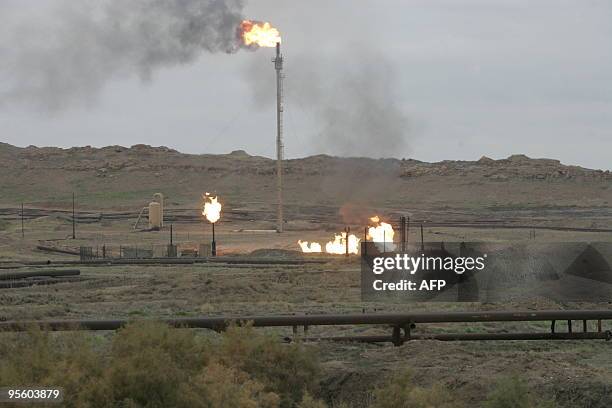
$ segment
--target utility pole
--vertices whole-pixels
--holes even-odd
[[[420,225],[421,244],[421,249],[423,252],[425,248],[424,245],[424,237],[423,224]]]
[[[75,240],[76,238],[76,228],[75,209],[75,194],[73,191],[72,198],[72,239]]]
[[[216,258],[217,252],[216,240],[215,235],[215,223],[211,223],[212,225],[212,236],[211,251],[211,255]]]
[[[346,226],[348,227],[345,227],[345,256],[348,257],[349,257],[349,241],[350,227]]]
[[[24,204],[22,201],[21,206],[21,226],[22,238],[24,238]]]
[[[282,174],[283,168],[282,164],[283,158],[283,141],[282,137],[283,129],[283,122],[282,118],[283,108],[283,91],[282,82],[283,76],[282,72],[283,66],[283,57],[280,50],[281,43],[279,41],[276,45],[276,56],[273,60],[276,72],[277,92],[277,136],[276,140],[277,160],[276,166],[277,180],[277,232],[282,233],[284,220],[283,213],[283,185]]]

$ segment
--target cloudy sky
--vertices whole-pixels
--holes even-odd
[[[202,0],[201,32],[207,35],[206,52],[192,45],[179,51],[169,29],[183,23],[173,8],[172,20],[146,9],[153,0],[104,0],[115,7],[111,17],[88,12],[78,0],[0,0],[0,141],[20,146],[132,145],[139,143],[168,146],[189,153],[224,153],[241,148],[252,154],[273,156],[275,145],[275,91],[272,49],[225,51],[227,26],[237,16],[270,21],[282,31],[286,81],[285,155],[292,158],[321,153],[356,156],[412,158],[428,161],[451,159],[475,160],[484,155],[499,159],[519,152],[534,157],[547,157],[592,168],[612,169],[612,2],[605,0],[437,0],[405,1],[311,0],[307,1],[253,0],[241,6],[240,0]],[[128,31],[103,26],[111,21],[147,22],[149,35],[135,39]],[[147,48],[147,67],[142,61],[141,48]],[[170,0],[192,6],[198,0]],[[225,15],[216,12],[225,3]]]

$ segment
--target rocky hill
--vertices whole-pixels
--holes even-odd
[[[589,180],[612,180],[612,173],[608,171],[587,169],[577,166],[569,166],[561,164],[559,160],[547,159],[533,159],[523,155],[512,155],[506,159],[496,160],[484,156],[477,161],[446,161],[435,163],[426,163],[414,160],[402,160],[402,166],[403,172],[402,177],[417,177],[425,175],[436,175],[440,176],[459,175],[471,177],[482,177],[497,181],[526,180],[578,180],[582,181]]]
[[[408,211],[457,211],[474,214],[495,211],[541,211],[559,209],[578,209],[607,213],[612,203],[612,173],[563,164],[553,159],[532,159],[522,155],[514,155],[500,161],[484,157],[477,161],[446,161],[430,163],[409,159],[342,158],[319,155],[285,161],[285,195],[287,204],[296,208],[323,207],[341,212],[348,208],[374,208]],[[215,192],[234,208],[244,207],[270,209],[275,203],[275,161],[238,151],[223,155],[200,155],[184,154],[168,148],[137,145],[131,147],[111,146],[102,148],[82,147],[66,149],[29,147],[22,148],[0,143],[0,206],[15,206],[23,202],[33,205],[65,206],[70,203],[72,192],[76,192],[83,207],[117,209],[135,208],[148,201],[154,192],[161,191],[168,195],[170,206],[197,206],[204,191]]]

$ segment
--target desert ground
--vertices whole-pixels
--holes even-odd
[[[526,241],[532,239],[545,242],[612,242],[612,173],[564,165],[551,159],[532,159],[519,155],[500,160],[484,158],[473,162],[424,163],[413,160],[349,159],[321,156],[285,161],[286,233],[270,232],[274,227],[274,161],[237,151],[227,155],[185,155],[170,149],[145,146],[96,148],[20,148],[0,144],[0,266],[4,270],[35,270],[50,260],[56,268],[80,258],[53,249],[76,253],[82,245],[114,253],[120,248],[150,249],[160,255],[170,240],[169,224],[173,224],[173,241],[182,253],[210,241],[210,226],[201,217],[202,193],[209,191],[219,195],[225,209],[216,230],[220,256],[259,259],[258,263],[227,264],[215,262],[181,265],[69,265],[82,271],[78,281],[0,290],[0,320],[114,319],[143,319],[200,316],[370,312],[392,311],[610,309],[610,303],[561,303],[540,299],[502,304],[456,303],[384,304],[361,302],[359,257],[303,255],[298,252],[297,239],[325,242],[348,226],[360,237],[370,216],[377,215],[395,224],[400,214],[411,216],[410,242],[420,239],[418,226],[423,225],[425,239],[433,241]],[[414,369],[419,384],[439,382],[461,393],[467,401],[476,403],[499,375],[520,372],[535,392],[554,396],[561,407],[607,407],[612,405],[612,357],[608,341],[542,341],[458,342],[412,341],[400,346],[318,342],[325,375],[321,385],[323,398],[362,407],[367,397],[363,384],[375,385],[407,366]],[[491,324],[417,326],[417,332],[547,330],[548,323]],[[146,220],[134,229],[139,212],[158,191],[166,196],[166,226],[160,231],[146,231]],[[310,334],[317,336],[388,334],[378,327],[313,327]],[[317,259],[321,263],[276,264],[277,259]],[[72,239],[72,192],[76,194],[76,239]],[[280,340],[292,335],[290,329],[270,329]],[[25,207],[22,228],[21,203]]]

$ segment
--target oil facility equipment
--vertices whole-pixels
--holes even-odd
[[[149,225],[149,229],[154,230],[160,230],[162,225],[162,211],[160,203],[156,202],[150,202],[148,210]]]

